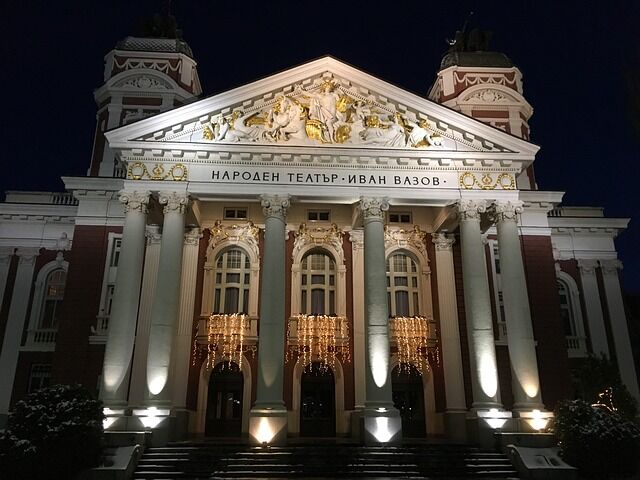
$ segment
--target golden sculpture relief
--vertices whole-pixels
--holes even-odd
[[[181,163],[177,163],[171,166],[168,172],[165,172],[165,167],[161,164],[156,163],[150,172],[145,164],[141,162],[135,162],[128,165],[127,178],[133,180],[141,180],[145,179],[157,181],[167,180],[174,181],[187,181],[187,169],[185,165]]]

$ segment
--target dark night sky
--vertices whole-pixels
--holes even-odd
[[[494,31],[492,48],[508,54],[524,74],[525,96],[536,110],[531,121],[533,142],[542,146],[535,164],[539,188],[546,190],[566,190],[565,205],[603,205],[608,216],[634,217],[629,228],[618,240],[626,290],[640,293],[640,228],[639,187],[640,133],[632,131],[625,75],[632,67],[640,65],[639,2],[627,0],[609,2],[581,1],[482,1],[436,2],[414,1],[376,2],[255,2],[187,0],[174,2],[173,11],[196,57],[205,95],[214,94],[327,54],[418,94],[425,95],[435,76],[445,45],[444,40],[460,28],[469,10],[476,11],[474,25]],[[84,175],[89,163],[96,109],[91,92],[102,84],[103,56],[123,37],[134,32],[139,17],[160,10],[161,1],[139,0],[98,2],[73,0],[56,2],[24,1],[4,2],[0,12],[3,103],[0,190],[62,190],[61,175]]]

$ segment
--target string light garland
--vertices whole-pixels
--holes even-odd
[[[212,314],[207,321],[206,326],[206,342],[204,346],[199,349],[198,342],[198,335],[194,341],[194,350],[193,363],[195,366],[197,357],[206,355],[206,368],[210,368],[215,367],[218,357],[229,366],[232,362],[237,364],[241,369],[242,365],[243,354],[249,352],[255,355],[256,347],[253,345],[245,345],[245,332],[250,326],[250,320],[248,316],[244,314],[233,313],[235,314]]]
[[[439,366],[439,351],[435,337],[435,332],[431,332],[431,330],[429,318],[422,316],[414,316],[410,317],[394,317],[389,320],[391,338],[395,340],[399,365],[399,371],[409,374],[413,371],[412,366],[416,368],[421,375],[425,372],[429,372],[431,368],[431,363],[434,362]]]
[[[321,371],[329,368],[334,369],[336,357],[340,356],[342,361],[346,363],[351,361],[349,342],[347,317],[341,316],[314,315],[299,314],[295,317],[296,325],[293,333],[291,327],[287,332],[287,362],[296,357],[296,362],[301,362],[304,368],[315,362],[319,362]]]

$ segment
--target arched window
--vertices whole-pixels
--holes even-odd
[[[396,317],[407,316],[415,316],[420,314],[419,279],[419,269],[418,264],[413,257],[404,252],[397,252],[390,255],[387,259],[387,285],[389,312],[390,316]]]
[[[333,257],[323,251],[318,250],[314,250],[304,256],[301,263],[301,313],[317,315],[328,315],[336,313],[335,304],[336,276],[336,264]]]
[[[222,251],[216,258],[215,267],[215,289],[213,313],[229,314],[236,313],[248,313],[251,270],[250,267],[250,259],[248,255],[244,250],[237,248],[233,248]]]
[[[559,279],[558,282],[558,288],[560,300],[561,313],[565,335],[565,336],[572,337],[578,336],[578,331],[576,326],[575,317],[571,300],[571,295],[569,287],[564,281]]]
[[[58,324],[58,314],[59,306],[63,299],[64,295],[66,279],[66,272],[62,269],[57,269],[50,272],[47,277],[45,285],[41,315],[39,323],[39,328],[57,328]]]

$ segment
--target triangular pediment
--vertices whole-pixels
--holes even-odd
[[[107,133],[110,146],[116,150],[162,149],[212,151],[232,145],[282,147],[318,147],[348,151],[353,148],[385,151],[394,156],[399,154],[442,155],[446,152],[474,152],[531,161],[539,147],[374,77],[331,57],[325,57],[255,82],[119,128]]]

